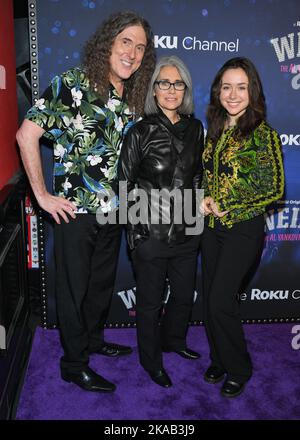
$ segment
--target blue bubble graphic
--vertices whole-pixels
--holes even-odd
[[[59,28],[55,27],[52,27],[51,32],[54,34],[58,34],[60,32]]]
[[[74,29],[72,29],[69,31],[69,35],[72,37],[74,37],[77,33],[78,32]]]
[[[208,94],[207,93],[204,97],[204,102],[205,104],[209,103],[210,99],[210,95]]]
[[[202,12],[202,16],[206,17],[207,15],[208,17],[208,10],[207,9],[203,9]]]
[[[94,9],[96,7],[95,2],[91,1],[89,4],[89,8],[92,9]]]
[[[192,39],[188,38],[190,39],[185,40],[185,46],[188,47],[192,47],[193,42]]]

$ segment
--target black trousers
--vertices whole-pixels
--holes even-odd
[[[61,339],[64,355],[61,360],[61,368],[70,371],[76,371],[89,363],[89,353],[99,349],[103,343],[103,329],[109,309],[114,285],[121,239],[121,227],[117,225],[98,225],[95,215],[87,214],[78,214],[75,220],[71,219],[69,223],[62,222],[60,225],[56,224],[54,236],[55,244],[57,290],[57,309]]]
[[[171,247],[157,239],[151,238],[139,244],[132,254],[136,278],[136,313],[137,335],[140,363],[147,371],[155,371],[163,367],[162,356],[162,347],[167,350],[178,350],[186,348],[186,336],[189,319],[193,303],[193,297],[195,286],[195,279],[197,264],[197,259],[200,236],[190,238],[184,243],[175,245]],[[170,283],[170,295],[166,305],[161,328],[159,326],[162,303],[166,282],[167,276]]]
[[[228,379],[244,382],[250,378],[252,373],[251,361],[244,336],[237,296],[247,277],[258,263],[262,250],[264,234],[264,219],[262,215],[253,219],[236,224],[231,228],[226,228],[217,221],[214,229],[205,226],[202,238],[202,265],[204,300],[204,321],[210,349],[212,364],[221,368],[226,372]]]

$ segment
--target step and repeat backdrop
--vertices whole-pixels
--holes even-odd
[[[281,134],[286,178],[285,198],[270,208],[266,220],[266,241],[260,265],[252,281],[240,295],[243,319],[247,322],[265,322],[295,320],[300,317],[300,278],[299,274],[300,248],[298,241],[300,237],[300,177],[299,173],[300,157],[300,7],[299,0],[154,0],[150,1],[142,0],[29,0],[30,23],[31,64],[33,79],[33,97],[37,98],[47,86],[53,76],[79,64],[81,51],[84,43],[100,23],[113,12],[127,9],[136,10],[146,18],[152,26],[158,56],[174,54],[182,58],[190,69],[194,85],[195,114],[206,126],[205,113],[209,98],[210,85],[218,69],[227,59],[237,56],[248,56],[255,64],[261,76],[267,101],[269,123]],[[108,325],[131,325],[135,320],[135,284],[125,239],[122,244],[118,272]],[[51,224],[45,220],[42,241],[40,268],[42,268],[44,311],[44,326],[56,326],[55,297],[55,277],[53,259],[53,233]],[[201,322],[202,314],[200,256],[194,307],[191,322]],[[43,161],[49,188],[52,182],[52,149],[43,145]]]

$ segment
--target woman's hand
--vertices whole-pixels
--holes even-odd
[[[214,201],[213,198],[210,203],[210,206],[212,213],[215,217],[221,218],[225,216],[229,211],[219,211],[219,209],[217,205]]]
[[[226,215],[229,211],[219,211],[217,204],[215,202],[212,197],[208,196],[209,197],[206,197],[202,200],[200,208],[200,212],[205,216],[211,214],[215,216],[216,217],[221,218]]]
[[[205,216],[213,213],[211,207],[211,202],[213,202],[213,201],[212,197],[205,197],[202,201],[200,205],[200,212]]]

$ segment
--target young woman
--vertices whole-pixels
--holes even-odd
[[[252,373],[251,361],[244,337],[237,297],[245,278],[258,260],[261,254],[264,236],[264,214],[266,206],[283,196],[284,180],[280,138],[265,120],[266,111],[265,100],[259,75],[251,61],[245,58],[233,58],[226,62],[216,75],[211,88],[211,98],[207,113],[208,131],[205,149],[203,156],[205,197],[203,207],[206,217],[202,245],[202,255],[204,290],[205,325],[210,348],[211,364],[203,377],[207,382],[216,383],[226,377],[220,393],[226,397],[237,397],[243,390]]]
[[[119,164],[119,180],[127,182],[129,192],[134,187],[139,190],[143,190],[147,200],[141,209],[146,215],[146,221],[137,223],[129,219],[128,230],[128,241],[131,249],[136,279],[136,291],[137,333],[140,362],[155,383],[166,388],[173,384],[163,367],[162,351],[172,351],[187,359],[197,359],[200,355],[186,347],[186,335],[193,299],[200,233],[188,236],[187,227],[184,221],[175,221],[178,210],[185,204],[176,202],[171,195],[169,205],[165,198],[160,206],[159,201],[152,197],[153,190],[163,190],[167,194],[174,190],[184,198],[187,190],[194,194],[194,190],[200,188],[202,177],[203,128],[201,121],[190,116],[193,112],[192,83],[188,69],[180,59],[174,56],[162,58],[158,61],[150,83],[145,105],[146,118],[136,124],[129,131],[122,148]],[[159,322],[167,276],[169,280],[171,293],[167,302],[160,332]],[[155,213],[160,221],[154,221]],[[166,213],[169,208],[169,221]]]

